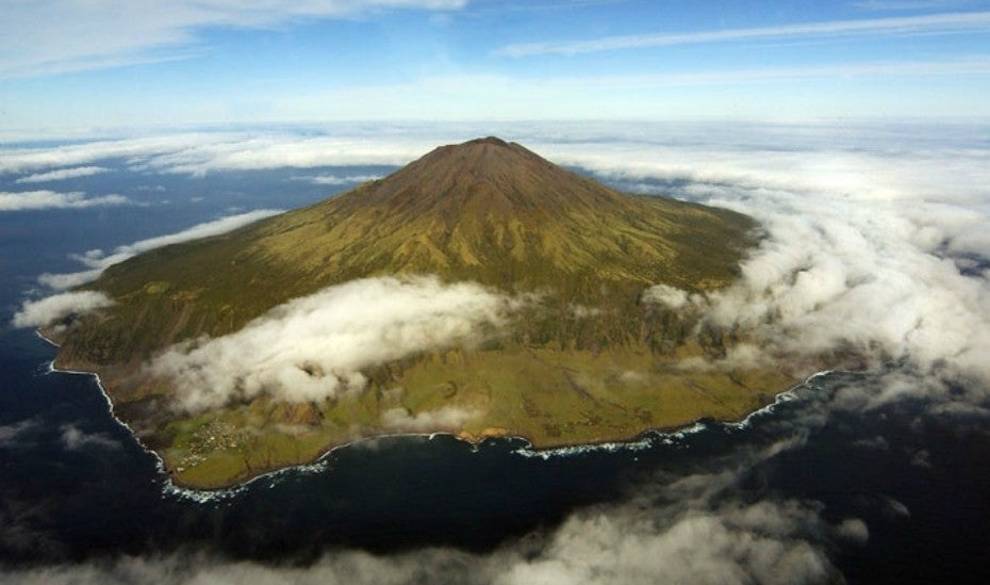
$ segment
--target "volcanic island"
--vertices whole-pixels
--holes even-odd
[[[199,489],[225,488],[278,469],[312,462],[332,448],[357,440],[404,433],[448,433],[474,443],[493,437],[521,437],[535,450],[631,440],[650,430],[678,428],[702,419],[730,421],[745,417],[803,378],[784,364],[723,368],[683,367],[725,356],[742,334],[709,326],[686,299],[728,287],[740,276],[740,264],[762,236],[755,220],[732,211],[664,197],[622,193],[548,161],[520,145],[491,137],[438,148],[387,176],[305,208],[274,216],[225,234],[154,249],[110,267],[96,280],[75,290],[106,294],[114,304],[46,326],[41,333],[59,345],[54,367],[98,374],[117,418],[128,425],[144,446],[158,454],[176,485]],[[497,319],[435,343],[368,363],[341,388],[341,377],[320,367],[320,360],[293,364],[293,379],[318,391],[287,396],[258,382],[246,393],[243,379],[228,382],[242,392],[223,402],[190,408],[188,380],[178,381],[156,364],[163,354],[183,352],[239,334],[312,294],[370,279],[401,283],[427,282],[437,287],[469,285],[506,300]],[[648,291],[673,291],[676,302],[657,302]],[[338,389],[320,393],[321,383]]]

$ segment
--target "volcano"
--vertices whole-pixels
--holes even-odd
[[[224,487],[281,467],[310,462],[330,448],[357,439],[399,432],[451,432],[471,442],[494,436],[524,436],[536,449],[631,439],[650,429],[678,427],[703,418],[734,420],[763,405],[795,379],[785,370],[687,371],[677,365],[687,357],[725,354],[732,337],[699,330],[697,315],[691,309],[643,301],[645,291],[660,284],[688,295],[727,287],[738,275],[740,261],[757,239],[755,221],[734,212],[662,197],[627,195],[548,161],[520,145],[490,137],[438,148],[392,174],[306,208],[284,213],[223,235],[155,249],[111,267],[84,289],[105,293],[115,304],[44,331],[60,344],[57,367],[99,373],[117,415],[161,458],[177,483],[198,488]],[[347,391],[292,400],[263,387],[207,409],[180,408],[180,384],[151,365],[165,352],[185,351],[253,329],[299,299],[351,283],[386,278],[402,283],[427,278],[438,288],[467,283],[513,301],[511,318],[484,324],[488,331],[361,364],[361,382]],[[306,384],[332,378],[318,359],[294,365]],[[293,340],[270,340],[292,348]]]

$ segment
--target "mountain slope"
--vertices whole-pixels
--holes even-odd
[[[682,425],[703,416],[734,418],[763,403],[794,378],[786,372],[682,373],[675,366],[680,356],[724,352],[726,339],[692,335],[691,318],[639,300],[645,288],[660,283],[693,292],[717,288],[732,282],[745,249],[753,243],[753,221],[733,212],[661,198],[628,196],[548,162],[518,144],[487,138],[437,149],[391,175],[312,206],[268,219],[225,235],[158,249],[112,267],[88,288],[108,293],[117,305],[77,321],[60,339],[59,366],[101,372],[119,414],[162,455],[179,481],[198,486],[225,485],[268,469],[309,460],[328,446],[347,439],[387,432],[383,413],[399,411],[411,417],[452,407],[479,413],[468,421],[436,424],[443,430],[470,435],[522,434],[539,446],[629,438],[650,427]],[[169,409],[174,391],[169,380],[149,376],[143,364],[171,345],[205,335],[214,338],[235,332],[274,307],[331,286],[361,278],[401,275],[436,275],[445,282],[474,281],[509,294],[535,294],[539,300],[526,306],[503,334],[483,346],[428,352],[368,369],[369,387],[350,398],[289,405],[263,397],[212,412],[189,414]],[[240,437],[237,448],[210,448],[200,434],[205,427],[215,437],[220,427]],[[304,428],[287,434],[276,429],[287,422]]]

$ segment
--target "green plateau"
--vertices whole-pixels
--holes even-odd
[[[159,454],[176,484],[205,490],[230,486],[279,468],[312,462],[337,445],[396,432],[382,417],[399,409],[411,418],[450,407],[477,413],[465,421],[417,431],[451,433],[471,442],[499,436],[524,437],[536,449],[629,440],[653,429],[673,429],[702,419],[739,420],[800,380],[787,366],[733,371],[691,371],[678,366],[685,358],[723,356],[740,334],[698,326],[698,316],[641,300],[645,289],[661,283],[690,292],[714,291],[735,281],[746,252],[758,242],[759,226],[749,217],[730,211],[663,197],[628,195],[555,165],[519,145],[490,137],[438,148],[383,179],[369,182],[309,207],[274,216],[223,235],[155,249],[108,268],[99,279],[80,289],[105,292],[116,304],[43,331],[60,345],[56,367],[98,373],[118,416],[148,448]],[[539,301],[525,305],[500,334],[476,346],[427,351],[363,371],[368,382],[362,391],[314,402],[280,402],[266,395],[206,412],[188,413],[175,408],[175,391],[168,380],[149,375],[146,364],[164,350],[184,340],[229,335],[283,303],[354,279],[394,275],[434,275],[445,282],[473,281],[511,295],[534,293]]]

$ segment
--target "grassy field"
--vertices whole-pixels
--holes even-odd
[[[304,424],[290,423],[292,413],[278,412],[284,405],[264,401],[171,422],[165,432],[174,436],[163,454],[178,483],[199,487],[222,487],[286,465],[308,463],[333,446],[366,437],[409,432],[448,432],[474,442],[488,436],[512,435],[526,438],[537,448],[629,440],[651,429],[669,429],[687,425],[703,417],[731,422],[772,401],[774,394],[797,383],[793,375],[783,371],[685,372],[677,369],[675,360],[657,360],[647,346],[598,352],[549,350],[518,347],[496,351],[453,351],[421,358],[406,369],[391,388],[377,386],[313,408]],[[428,428],[390,424],[384,413],[399,408],[408,418],[455,409],[465,415],[450,426],[438,422]]]

